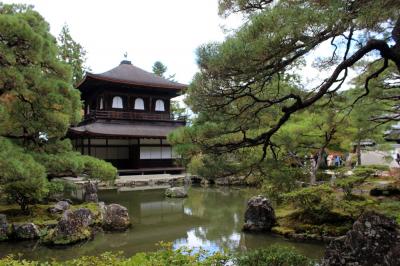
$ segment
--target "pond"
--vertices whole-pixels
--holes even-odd
[[[86,255],[96,255],[108,251],[123,251],[127,256],[144,251],[153,251],[157,249],[157,243],[161,241],[172,242],[175,249],[182,246],[191,247],[201,247],[212,252],[226,249],[232,251],[244,251],[264,247],[277,243],[294,247],[300,252],[313,258],[319,258],[323,257],[324,245],[316,243],[302,243],[287,240],[281,237],[266,233],[249,234],[241,231],[247,198],[257,194],[257,190],[250,188],[241,188],[213,187],[209,188],[195,187],[189,187],[188,198],[184,199],[165,199],[163,190],[126,191],[106,190],[99,192],[99,199],[108,203],[118,203],[127,207],[133,223],[133,227],[124,233],[100,233],[96,235],[94,240],[67,248],[49,248],[30,241],[24,242],[0,243],[0,257],[13,253],[14,254],[20,253],[23,258],[37,260],[46,260],[53,258],[60,260],[64,260]]]

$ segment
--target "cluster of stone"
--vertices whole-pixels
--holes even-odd
[[[374,266],[391,266],[400,265],[400,230],[395,220],[374,212],[366,212],[354,223],[352,229],[347,232],[345,236],[339,237],[330,243],[326,250],[322,265],[327,266],[357,265]]]
[[[67,199],[56,203],[48,209],[48,212],[54,215],[61,215],[61,218],[55,223],[38,226],[33,223],[17,223],[9,224],[6,215],[0,213],[0,241],[11,239],[17,240],[40,239],[46,244],[51,245],[67,245],[91,239],[97,231],[101,230],[112,231],[123,231],[128,229],[131,224],[127,208],[118,204],[111,204],[107,205],[99,201],[97,208],[85,208],[73,209]],[[98,202],[97,191],[97,186],[93,183],[87,183],[84,187],[85,191],[84,198],[86,202]]]
[[[123,231],[129,228],[131,224],[127,208],[118,204],[105,205],[103,202],[98,202],[99,212],[94,212],[87,208],[81,208],[74,210],[65,210],[62,217],[54,228],[50,229],[44,240],[45,243],[55,245],[63,245],[72,244],[93,238],[95,232],[100,230],[111,231]]]

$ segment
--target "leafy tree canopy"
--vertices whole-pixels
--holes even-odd
[[[60,59],[60,52],[56,40],[49,32],[49,25],[31,6],[21,5],[9,5],[0,3],[0,173],[0,188],[7,194],[9,199],[15,201],[20,204],[23,210],[27,210],[27,205],[41,200],[48,191],[48,186],[46,176],[57,176],[61,173],[87,174],[89,178],[93,178],[110,180],[116,177],[116,169],[109,164],[97,159],[80,155],[72,151],[72,146],[68,139],[64,139],[69,126],[78,123],[81,118],[81,104],[79,91],[72,87],[71,67]]]
[[[351,146],[350,138],[357,139],[356,132],[362,128],[365,137],[365,127],[358,123],[356,117],[367,103],[376,103],[361,117],[364,124],[373,124],[372,121],[392,120],[399,115],[397,106],[400,62],[400,2],[391,0],[369,1],[346,1],[282,0],[278,1],[262,0],[220,0],[220,14],[226,16],[235,13],[244,14],[245,23],[222,43],[207,43],[198,49],[198,63],[200,70],[196,75],[188,91],[187,104],[198,115],[192,129],[181,130],[170,138],[177,145],[176,149],[191,154],[192,158],[197,158],[197,166],[205,162],[205,158],[217,157],[224,162],[238,161],[241,154],[247,154],[245,166],[261,165],[260,160],[275,158],[278,146],[285,154],[294,149],[312,143],[322,148],[329,130],[335,133],[327,145]],[[313,66],[327,74],[316,87],[303,83],[298,73],[314,53],[322,45],[331,46],[330,53],[314,59]],[[347,94],[340,91],[344,83],[349,81],[349,70],[355,70],[358,76],[352,83],[356,88]],[[299,137],[296,132],[314,136],[310,138]]]

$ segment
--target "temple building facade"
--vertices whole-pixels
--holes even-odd
[[[84,119],[79,125],[70,128],[68,134],[76,150],[86,155],[90,155],[110,162],[123,173],[178,172],[184,169],[176,164],[175,159],[177,158],[167,140],[167,135],[175,129],[185,125],[185,117],[174,117],[171,111],[171,98],[179,96],[186,87],[186,85],[168,80],[134,66],[130,61],[123,60],[120,65],[104,73],[98,74],[87,73],[85,77],[76,88],[80,90],[82,100],[84,104]]]

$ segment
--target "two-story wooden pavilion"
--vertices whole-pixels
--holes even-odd
[[[175,119],[170,112],[170,100],[181,94],[186,85],[168,80],[134,66],[130,61],[124,60],[120,65],[104,73],[98,74],[87,73],[84,79],[77,87],[81,92],[81,97],[84,103],[84,119],[78,126],[70,128],[68,135],[76,149],[83,154],[94,156],[110,162],[122,172],[131,173],[158,172],[172,172],[184,170],[174,163],[175,155],[166,139],[167,135],[176,128],[185,125],[185,118],[179,118]]]

